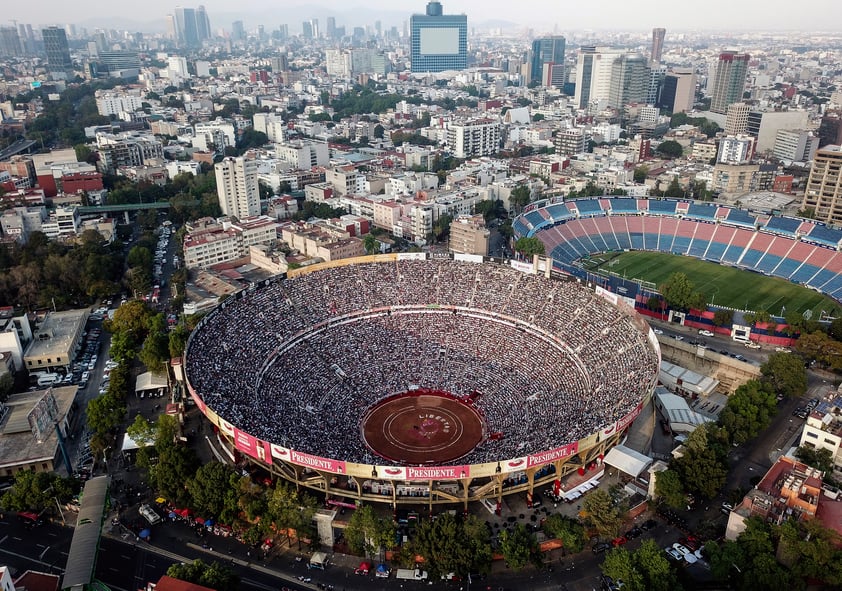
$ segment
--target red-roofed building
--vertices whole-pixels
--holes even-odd
[[[147,583],[147,591],[215,591],[214,589],[193,583],[185,581],[164,575],[159,580],[157,583]]]
[[[14,581],[14,591],[58,591],[60,582],[60,576],[36,571],[28,570],[22,574],[19,578]]]
[[[726,539],[734,540],[746,529],[745,521],[748,517],[755,516],[778,525],[791,518],[798,520],[809,520],[817,518],[824,527],[842,534],[842,505],[838,491],[831,488],[823,488],[822,472],[788,456],[782,456],[769,470],[755,488],[730,512],[726,532]]]

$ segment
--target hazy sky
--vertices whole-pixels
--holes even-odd
[[[560,33],[590,29],[639,30],[662,26],[672,31],[697,29],[742,30],[797,30],[842,31],[842,0],[813,0],[803,3],[780,0],[705,0],[701,2],[648,0],[443,0],[445,13],[467,13],[470,24],[497,19],[533,27],[538,31],[551,31],[556,25]],[[318,17],[336,16],[337,25],[358,26],[380,19],[384,26],[399,25],[414,12],[423,12],[426,0],[384,0],[319,0],[304,3],[299,0],[247,0],[240,2],[229,0],[144,0],[138,3],[115,0],[37,0],[29,2],[9,2],[3,9],[5,23],[14,20],[35,25],[76,23],[88,26],[111,21],[117,28],[133,23],[163,28],[164,16],[176,6],[194,7],[203,2],[215,31],[220,28],[230,29],[231,20],[241,18],[248,27],[263,23],[269,31],[274,24],[289,23],[291,33],[297,33],[304,18]]]

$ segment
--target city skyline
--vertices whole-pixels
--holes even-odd
[[[829,23],[838,23],[842,14],[842,6],[832,0],[816,0],[809,11],[788,11],[782,2],[762,2],[755,0],[737,4],[714,0],[703,9],[692,13],[681,11],[656,0],[630,4],[614,0],[576,6],[574,10],[560,6],[547,5],[539,0],[523,0],[513,12],[510,4],[495,0],[480,2],[476,0],[453,0],[446,3],[449,14],[467,14],[471,27],[498,22],[503,26],[518,26],[534,28],[537,35],[555,30],[560,33],[583,30],[649,30],[653,27],[665,27],[672,32],[703,30],[741,31],[808,30],[831,32],[842,32],[839,28],[828,28]],[[300,22],[301,18],[336,16],[337,21],[355,25],[373,23],[375,18],[396,26],[413,15],[424,13],[426,2],[422,0],[402,3],[401,7],[385,0],[373,0],[354,6],[330,0],[315,4],[298,4],[281,9],[267,0],[257,0],[244,9],[232,11],[232,5],[222,0],[207,0],[203,2],[207,10],[213,30],[228,29],[232,20],[243,19],[248,26],[269,22]],[[80,6],[51,0],[36,5],[19,4],[6,14],[6,22],[29,22],[42,26],[53,24],[122,23],[136,23],[139,28],[148,27],[152,30],[165,30],[164,18],[183,3],[166,0],[150,0],[144,4],[143,15],[127,11],[115,12],[113,3],[103,0],[91,0]],[[51,16],[49,21],[44,20],[45,15]]]

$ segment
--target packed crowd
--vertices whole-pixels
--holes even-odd
[[[192,386],[221,417],[258,438],[316,455],[364,463],[383,463],[366,446],[359,429],[367,409],[384,397],[416,387],[440,389],[463,397],[479,391],[477,406],[487,421],[487,433],[503,434],[486,440],[460,462],[479,463],[520,456],[572,442],[613,423],[635,407],[657,373],[657,357],[637,321],[573,282],[552,281],[499,265],[442,260],[352,264],[279,280],[240,294],[210,313],[194,333],[189,346],[186,369]]]

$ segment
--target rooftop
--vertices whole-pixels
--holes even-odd
[[[80,309],[60,312],[52,312],[48,314],[37,330],[33,332],[33,340],[28,347],[25,353],[25,357],[37,358],[53,356],[66,353],[70,348],[79,331],[80,325],[84,326],[90,313],[88,309]]]
[[[39,461],[51,461],[56,455],[58,440],[54,429],[50,430],[48,435],[39,442],[30,427],[30,414],[47,392],[47,389],[11,395],[5,404],[9,411],[4,421],[0,425],[0,468],[12,467]],[[77,390],[76,386],[51,388],[56,403],[59,421],[66,416],[75,398]]]

